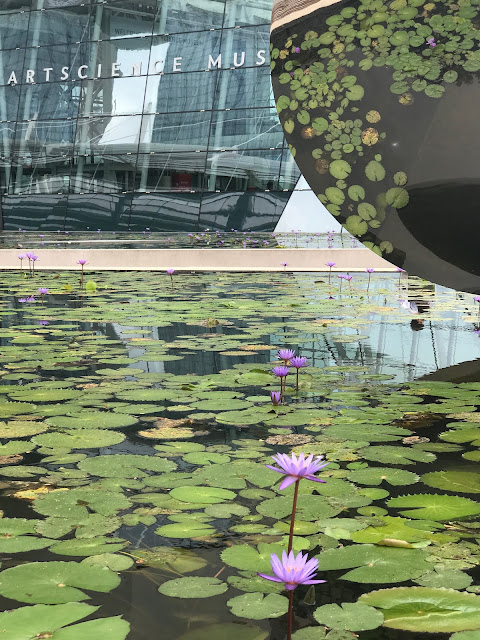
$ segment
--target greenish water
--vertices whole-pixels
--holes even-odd
[[[256,577],[256,571],[271,573],[268,556],[285,548],[293,488],[278,491],[278,475],[264,466],[276,452],[322,453],[331,464],[321,473],[327,483],[301,482],[295,546],[319,558],[319,577],[328,581],[312,590],[300,585],[295,594],[295,640],[352,640],[351,628],[362,640],[423,640],[426,631],[438,631],[442,640],[466,629],[473,630],[452,640],[474,640],[480,629],[478,554],[480,407],[478,304],[470,297],[405,276],[355,275],[350,284],[327,274],[190,274],[86,273],[85,280],[96,283],[96,292],[79,288],[79,273],[41,273],[31,278],[5,273],[0,286],[0,399],[1,551],[0,594],[5,612],[0,617],[4,640],[26,638],[144,640],[159,636],[184,640],[284,640],[286,601],[281,586]],[[312,364],[300,374],[297,393],[294,373],[287,378],[286,404],[272,407],[269,392],[280,387],[271,372],[279,347],[294,348]],[[342,612],[324,605],[358,602]],[[38,287],[49,288],[42,305]],[[441,600],[446,598],[452,611],[447,614]],[[415,610],[404,603],[414,595]],[[18,302],[33,294],[37,302]]]

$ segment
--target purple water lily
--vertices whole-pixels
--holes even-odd
[[[325,467],[330,463],[324,461],[323,456],[317,456],[314,461],[313,453],[305,459],[305,454],[301,453],[298,458],[293,451],[290,458],[287,454],[277,454],[271,458],[277,463],[280,468],[270,465],[264,465],[268,468],[285,475],[285,477],[278,488],[281,490],[291,485],[302,478],[318,482],[324,483],[326,481],[313,475]]]
[[[306,357],[295,356],[291,358],[290,359],[290,365],[296,369],[308,367],[309,365]]]
[[[376,270],[373,268],[367,268],[365,271],[370,274],[374,272]]]
[[[277,358],[285,361],[285,363],[289,361],[293,357],[295,356],[295,351],[290,349],[280,349],[277,353]]]
[[[276,406],[277,405],[281,402],[281,392],[273,391],[271,391],[270,395],[272,403],[272,404]]]
[[[283,550],[281,561],[276,554],[271,554],[271,565],[274,576],[258,573],[260,577],[276,582],[284,583],[287,590],[292,591],[299,585],[304,584],[306,585],[324,583],[324,580],[314,580],[318,567],[318,560],[315,558],[308,559],[308,555],[301,552],[300,551],[296,557],[292,551],[288,554]]]
[[[167,274],[171,275],[173,274],[175,270],[170,268],[171,269],[167,269]]]
[[[41,326],[48,326],[49,324],[50,323],[46,320],[40,320],[38,324]]]
[[[47,294],[49,290],[48,288],[39,288],[38,291],[42,296]]]
[[[326,263],[326,267],[327,266],[331,268],[336,265],[336,263],[331,261],[330,261]]]
[[[85,259],[80,259],[76,262],[80,265],[83,266],[87,263],[87,260]]]
[[[272,369],[272,373],[276,376],[282,378],[286,377],[290,371],[290,368],[286,366],[277,366]]]
[[[427,40],[427,44],[431,47],[434,48],[438,45],[437,44],[434,37],[432,37]]]
[[[18,301],[20,303],[26,303],[27,301],[27,299],[25,298],[19,298]]]

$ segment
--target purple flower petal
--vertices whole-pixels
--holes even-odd
[[[279,490],[282,490],[295,483],[298,479],[296,476],[286,476],[282,482],[279,487]]]

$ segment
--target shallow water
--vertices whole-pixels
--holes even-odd
[[[322,452],[331,463],[323,473],[325,486],[302,481],[297,544],[320,559],[320,578],[328,580],[305,599],[308,587],[295,590],[296,627],[313,627],[311,636],[299,635],[300,640],[325,637],[313,614],[322,604],[355,602],[361,594],[394,587],[451,586],[460,593],[476,593],[476,530],[480,433],[480,397],[478,304],[470,297],[407,276],[355,275],[349,284],[327,274],[189,274],[87,273],[85,279],[96,284],[97,291],[86,292],[77,273],[41,273],[32,278],[12,273],[4,276],[0,291],[1,313],[0,453],[4,518],[0,538],[3,559],[0,592],[5,610],[43,603],[51,606],[66,601],[60,586],[49,596],[45,585],[32,595],[33,576],[3,573],[10,568],[36,562],[99,562],[104,575],[116,574],[118,557],[141,561],[119,571],[120,586],[96,592],[91,575],[75,585],[89,594],[88,603],[101,608],[84,619],[95,620],[121,615],[130,625],[129,640],[142,640],[156,635],[185,640],[237,640],[284,640],[286,626],[282,600],[255,619],[231,613],[227,601],[249,592],[266,593],[273,583],[255,579],[255,570],[268,571],[268,555],[285,545],[291,489],[279,492],[276,474],[263,466],[275,452]],[[295,374],[289,374],[285,405],[272,407],[269,392],[280,387],[271,372],[278,348],[294,348],[311,363],[300,375],[300,389],[295,391]],[[181,598],[188,584],[171,597],[158,592],[159,586],[179,577],[217,577],[224,592],[206,598]],[[429,543],[416,549],[389,547],[350,538],[386,525],[385,539],[426,538]],[[424,640],[424,633],[382,628],[354,631],[363,640]],[[354,544],[359,557],[368,548],[374,559],[335,569],[334,550]],[[253,549],[278,542],[253,563],[229,555],[237,544]],[[89,628],[88,635],[117,640],[126,637],[126,627]],[[426,514],[388,501],[394,497],[419,494]],[[159,547],[194,551],[182,565],[172,556],[160,563]],[[326,638],[344,640],[353,637],[337,623]],[[452,504],[432,504],[431,494],[461,498]],[[208,585],[199,581],[192,593],[203,594]],[[385,566],[384,574],[368,574],[369,567]],[[363,575],[344,577],[358,566],[364,566]],[[79,627],[71,638],[84,638],[88,629]],[[42,305],[38,287],[49,288]],[[36,302],[18,302],[35,293]],[[53,631],[42,626],[32,636]],[[62,575],[58,584],[73,584]],[[7,613],[0,622],[8,630]],[[84,622],[77,618],[59,626]]]

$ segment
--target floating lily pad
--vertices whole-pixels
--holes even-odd
[[[402,486],[415,483],[419,480],[419,476],[414,473],[405,470],[385,467],[369,467],[371,468],[360,469],[352,471],[347,475],[350,481],[364,485],[379,485],[383,482],[396,486]]]
[[[56,637],[56,631],[92,614],[100,608],[82,603],[73,602],[68,604],[50,605],[40,604],[18,608],[14,610],[0,613],[0,626],[5,639],[12,640],[16,638],[20,640],[33,638],[48,637]],[[70,629],[76,629],[76,625]]]
[[[359,600],[363,603],[380,609],[385,616],[384,626],[391,628],[417,632],[444,633],[474,629],[480,628],[480,598],[474,594],[457,592],[451,589],[439,589],[424,587],[402,587],[366,593],[362,595]]]
[[[466,471],[443,470],[422,475],[422,482],[432,487],[458,493],[480,493],[480,476],[477,472],[471,471]]]
[[[316,609],[314,613],[314,617],[319,623],[331,628],[338,629],[343,629],[353,631],[358,631],[374,629],[382,625],[384,618],[382,613],[373,607],[359,603],[344,603],[340,606],[336,604],[330,604],[324,605]]]
[[[378,462],[385,464],[395,464],[408,465],[417,462],[430,462],[436,459],[436,456],[432,453],[419,450],[407,447],[397,446],[382,445],[380,446],[371,446],[361,450],[359,452],[365,459]]]
[[[96,537],[92,538],[75,539],[62,541],[52,545],[49,550],[57,555],[74,556],[91,556],[99,554],[111,553],[112,554],[122,549],[128,545],[128,541],[117,538]]]
[[[156,529],[155,533],[160,536],[171,538],[201,538],[210,536],[215,533],[215,529],[208,524],[196,520],[188,521],[189,520],[180,522],[164,525]]]
[[[418,494],[414,495],[409,495],[392,498],[387,502],[387,506],[407,510],[399,512],[403,516],[426,520],[443,521],[453,520],[474,515],[480,513],[480,503],[477,503],[470,499],[456,496],[433,494]]]
[[[155,456],[128,454],[114,454],[110,455],[91,457],[79,463],[78,467],[83,470],[94,476],[107,477],[136,478],[144,476],[150,471],[159,473],[172,471],[177,466],[173,461]]]
[[[137,418],[130,415],[125,415],[104,411],[80,411],[74,416],[61,416],[48,418],[46,421],[50,426],[62,428],[80,428],[109,429],[122,428],[134,425],[138,422]]]
[[[184,574],[201,569],[207,565],[207,561],[192,550],[181,548],[163,546],[159,546],[148,549],[136,549],[134,553],[136,558],[141,559],[145,565],[160,569],[167,572]]]
[[[0,594],[8,598],[28,603],[57,604],[86,600],[88,596],[80,589],[86,589],[90,591],[108,592],[118,586],[120,579],[117,574],[103,567],[86,565],[74,562],[38,562],[16,566],[5,570],[1,573],[0,584]]]
[[[38,435],[32,439],[35,444],[45,447],[49,447],[55,449],[59,447],[63,447],[71,449],[80,449],[97,448],[111,446],[123,442],[125,438],[125,434],[99,429],[79,429],[69,433],[61,433],[57,432]]]
[[[206,598],[222,594],[228,589],[228,585],[216,578],[204,577],[186,577],[171,580],[163,583],[158,589],[160,593],[167,596],[185,599],[194,598]]]
[[[235,616],[258,620],[279,617],[288,611],[288,599],[284,596],[272,593],[268,594],[264,597],[262,593],[247,593],[233,598],[227,601],[227,605],[231,607],[231,611]]]
[[[353,568],[352,570],[343,575],[341,579],[362,583],[382,583],[401,582],[415,578],[428,571],[431,567],[426,561],[427,554],[423,550],[386,547],[381,547],[369,544],[353,545],[337,549],[331,549],[321,553],[318,557],[322,571]]]
[[[201,628],[189,631],[178,638],[178,640],[224,640],[228,637],[228,640],[266,640],[269,634],[269,632],[258,627],[232,623],[220,623],[201,627]]]
[[[189,487],[179,487],[171,490],[170,495],[174,498],[181,501],[190,503],[217,504],[229,500],[233,500],[237,495],[233,492],[225,489],[210,487]]]

